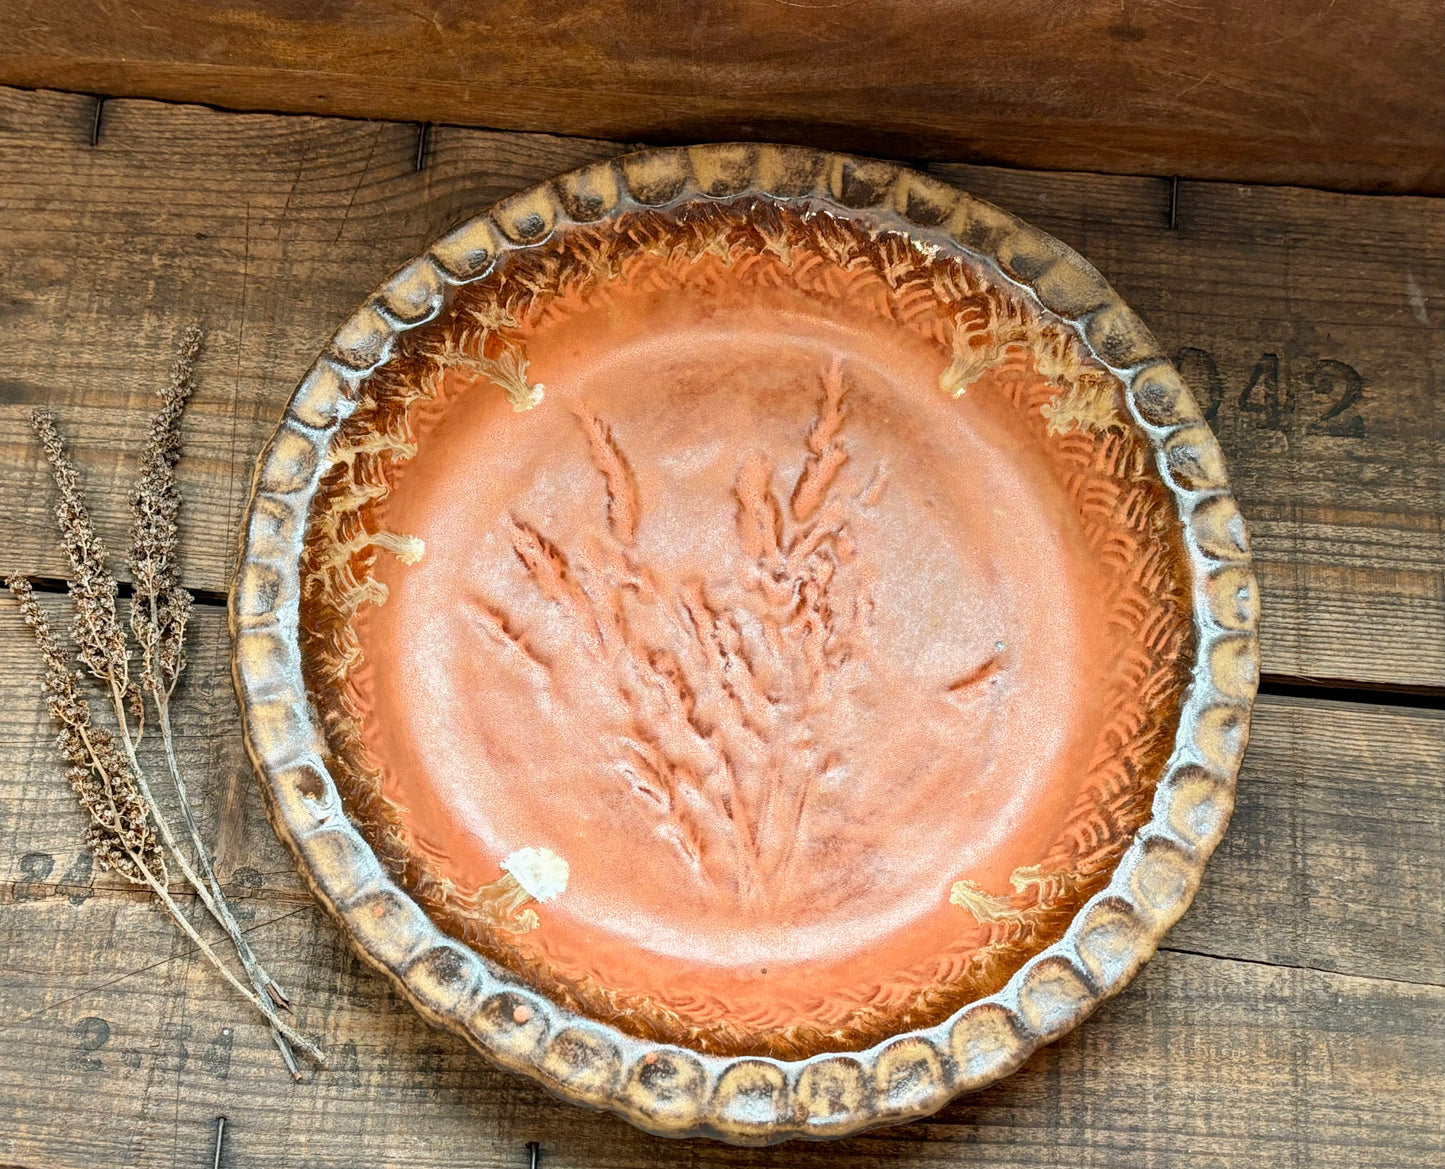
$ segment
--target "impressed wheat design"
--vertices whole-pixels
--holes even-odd
[[[830,766],[809,745],[820,737],[815,721],[858,666],[844,648],[867,634],[873,601],[864,582],[849,570],[854,554],[848,520],[878,500],[885,482],[876,471],[861,488],[845,491],[840,473],[849,457],[840,436],[847,416],[845,376],[837,362],[825,374],[801,472],[781,493],[774,466],[758,453],[742,458],[732,486],[737,544],[744,567],[743,603],[723,604],[698,580],[671,580],[647,564],[635,547],[642,511],[629,462],[604,421],[585,409],[577,413],[607,497],[608,535],[587,549],[560,549],[545,533],[514,518],[505,521],[510,546],[539,594],[566,616],[578,644],[593,658],[633,718],[616,736],[617,773],[636,797],[639,814],[648,815],[699,876],[747,904],[775,908],[789,897],[788,869],[810,801]],[[532,660],[515,616],[477,598],[481,629],[503,647]]]

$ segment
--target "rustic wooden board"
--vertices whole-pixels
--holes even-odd
[[[1312,967],[1347,974],[1440,984],[1445,957],[1445,713],[1265,696],[1259,700],[1233,824],[1189,914],[1170,934],[1169,946],[1253,962]],[[222,610],[212,604],[199,608],[191,639],[192,668],[181,690],[179,721],[184,759],[197,775],[210,777],[203,821],[214,839],[228,826],[217,860],[223,879],[236,880],[261,897],[309,901],[289,858],[266,824],[241,738]],[[37,854],[26,866],[48,870],[36,887],[53,887],[75,861],[77,820],[68,788],[58,781],[50,727],[44,721],[32,648],[11,600],[0,596],[0,861]],[[68,600],[42,596],[58,631],[65,628]],[[27,881],[27,868],[8,879]]]
[[[218,5],[198,0],[135,0],[112,18],[77,0],[10,0],[0,57],[0,82],[219,104],[235,108],[342,114],[656,141],[763,137],[904,156],[1374,190],[1445,192],[1444,22],[1441,5],[1424,0],[1186,4],[1163,0],[1038,7],[956,0],[887,0],[859,6],[815,0],[737,0],[723,7],[703,0],[644,6],[624,0],[501,0],[465,5],[440,0]]]
[[[749,1152],[699,1142],[665,1143],[559,1103],[428,1027],[342,944],[266,825],[239,736],[220,608],[199,611],[179,726],[206,824],[240,915],[334,1057],[332,1069],[293,1088],[266,1037],[145,897],[93,871],[78,845],[79,820],[52,749],[27,636],[9,602],[0,602],[0,1166],[210,1164],[215,1116],[231,1119],[223,1165],[527,1165],[526,1141],[541,1141],[544,1166],[1100,1166],[1438,1166],[1445,1150],[1445,718],[1433,711],[1262,696],[1233,825],[1191,910],[1126,994],[1009,1080],[926,1121],[839,1144]],[[72,434],[102,529],[123,544],[125,484],[177,331],[197,317],[212,330],[183,465],[188,583],[216,595],[225,589],[252,461],[293,385],[333,328],[385,274],[435,235],[510,190],[623,148],[612,142],[435,127],[419,152],[418,126],[309,117],[245,116],[138,101],[107,101],[94,148],[96,103],[80,95],[0,90],[0,568],[62,573],[47,518],[48,492],[23,420],[31,404],[54,403]],[[1445,201],[1181,182],[1172,232],[1165,181],[938,164],[936,169],[1081,248],[1149,321],[1210,407],[1255,538],[1264,590],[1266,670],[1374,685],[1445,686]],[[40,60],[48,36],[67,38],[46,68],[70,69],[86,88],[227,97],[271,83],[275,108],[349,110],[474,121],[639,136],[759,134],[917,155],[1131,168],[1178,173],[1445,188],[1440,135],[1409,139],[1443,108],[1434,59],[1412,73],[1421,45],[1438,56],[1440,12],[1406,1],[1341,17],[1232,8],[1205,16],[1160,1],[1106,14],[1132,61],[1183,29],[1291,29],[1266,96],[1238,83],[1261,72],[1252,41],[1224,64],[1171,59],[1170,68],[1216,72],[1184,95],[1118,69],[1087,115],[1051,119],[1106,15],[1059,27],[1059,87],[970,122],[916,98],[933,80],[913,68],[908,111],[880,87],[820,97],[814,63],[782,51],[798,92],[707,90],[695,68],[673,102],[655,103],[647,87],[694,45],[739,83],[758,77],[728,55],[733,26],[688,27],[676,13],[627,83],[578,104],[575,90],[654,19],[629,5],[610,48],[563,76],[497,89],[519,60],[508,43],[480,69],[465,53],[401,86],[394,55],[343,75],[361,21],[379,33],[413,18],[359,4],[323,7],[331,37],[285,78],[260,66],[277,30],[316,31],[303,5],[204,11],[184,0],[143,0],[125,19],[74,27],[63,3],[9,20],[0,71]],[[914,19],[877,7],[868,15],[875,57],[896,66]],[[216,54],[199,68],[164,24],[184,8]],[[564,61],[588,17],[541,14]],[[808,41],[823,62],[852,27],[842,11]],[[987,13],[973,12],[971,59],[997,59]],[[1303,89],[1335,53],[1333,89],[1306,106]],[[1126,145],[1099,127],[1122,108],[1139,115]],[[437,26],[455,35],[476,17],[437,10]],[[1011,12],[1010,53],[1033,42]],[[977,96],[978,79],[963,70],[950,93]],[[1392,57],[1394,76],[1371,70],[1371,53]],[[104,53],[133,36],[128,61]],[[1303,138],[1290,103],[1316,124]]]
[[[1169,946],[1232,958],[1410,981],[1439,982],[1445,958],[1445,724],[1439,713],[1267,698],[1261,699],[1234,823],[1190,914],[1172,931]],[[187,692],[185,757],[197,774],[217,776],[208,804],[222,875],[268,898],[309,899],[249,793],[254,784],[240,741],[235,704],[226,673],[224,632],[217,611],[207,608],[198,623],[195,673]],[[0,833],[0,856],[26,858],[15,881],[59,884],[78,860],[70,793],[54,779],[50,728],[40,723],[28,646],[12,613],[0,611],[0,632],[16,635],[0,652],[4,673],[6,758],[18,761],[0,776],[0,804],[21,810]]]
[[[12,604],[0,604],[0,964],[0,1162],[30,1166],[201,1163],[216,1114],[231,1118],[227,1165],[376,1164],[523,1166],[525,1141],[542,1140],[549,1167],[638,1167],[657,1164],[881,1167],[885,1164],[1031,1166],[1247,1166],[1292,1155],[1305,1166],[1421,1166],[1439,1163],[1445,1095],[1445,718],[1435,712],[1287,699],[1262,698],[1233,827],[1209,869],[1197,902],[1135,984],[1072,1037],[1035,1057],[1020,1075],[925,1122],[839,1144],[747,1153],[703,1143],[667,1144],[558,1103],[427,1026],[351,954],[300,884],[265,820],[239,741],[220,609],[204,606],[193,628],[193,666],[180,700],[182,742],[209,836],[227,835],[219,866],[263,956],[296,993],[302,1022],[334,1052],[335,1068],[296,1088],[288,1084],[268,1040],[145,898],[90,870],[77,845],[79,821],[56,761],[35,684],[31,648]],[[44,604],[58,622],[67,602],[52,596]]]
[[[0,317],[7,334],[0,356],[0,565],[59,576],[64,567],[46,525],[46,481],[24,421],[32,404],[54,403],[76,445],[100,526],[118,545],[126,532],[125,495],[150,393],[168,365],[173,337],[193,318],[210,327],[198,396],[187,422],[186,578],[194,588],[225,590],[253,461],[294,385],[333,329],[385,275],[440,232],[506,192],[621,147],[593,141],[437,128],[418,173],[415,126],[237,114],[135,101],[108,102],[99,147],[88,145],[94,105],[84,96],[0,90]],[[939,167],[963,183],[1083,249],[1178,354],[1213,414],[1256,545],[1264,596],[1263,666],[1271,674],[1436,687],[1445,685],[1445,441],[1445,201],[1181,183],[1178,230],[1167,230],[1168,185],[1156,180]]]

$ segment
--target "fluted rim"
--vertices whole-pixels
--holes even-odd
[[[229,607],[234,673],[248,752],[263,780],[271,822],[295,854],[302,874],[366,960],[387,974],[427,1019],[465,1037],[495,1063],[529,1075],[566,1100],[615,1112],[646,1131],[756,1145],[799,1137],[829,1138],[930,1114],[961,1093],[979,1089],[1014,1071],[1038,1047],[1063,1035],[1128,983],[1191,901],[1205,865],[1228,825],[1258,677],[1258,598],[1244,524],[1230,491],[1220,450],[1192,396],[1145,327],[1086,260],[1052,237],[939,179],[885,162],[796,147],[744,143],[641,151],[583,167],[511,196],[445,236],[390,277],[337,332],[295,392],[256,467]],[[1192,588],[1195,659],[1172,753],[1157,786],[1151,816],[1121,858],[1108,884],[1079,910],[1063,938],[1024,963],[1001,991],[970,1004],[935,1026],[898,1034],[866,1050],[792,1060],[707,1055],[634,1037],[565,1009],[440,930],[386,872],[347,816],[326,761],[330,753],[306,694],[299,642],[300,568],[307,517],[337,431],[355,407],[362,381],[390,358],[399,335],[440,315],[453,288],[485,278],[508,252],[541,244],[562,226],[606,220],[631,210],[747,196],[804,206],[895,230],[990,266],[1012,286],[1075,329],[1086,349],[1121,381],[1133,417],[1178,508]]]

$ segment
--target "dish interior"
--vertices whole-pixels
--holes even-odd
[[[717,1052],[798,1055],[856,1046],[932,1021],[999,986],[1028,956],[1056,939],[1147,816],[1153,782],[1169,753],[1192,646],[1177,519],[1111,377],[1071,334],[982,265],[820,213],[715,204],[570,230],[459,293],[442,319],[407,338],[339,439],[308,537],[308,680],[337,752],[348,809],[392,868],[444,927],[569,1005],[635,1033]]]

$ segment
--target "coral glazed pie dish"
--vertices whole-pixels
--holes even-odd
[[[640,152],[586,167],[502,201],[399,270],[340,330],[297,390],[258,465],[231,602],[235,673],[248,741],[277,831],[362,956],[389,974],[423,1015],[569,1100],[613,1111],[653,1133],[751,1143],[834,1136],[923,1115],[1008,1073],[1123,987],[1187,906],[1229,817],[1257,679],[1257,595],[1244,531],[1213,435],[1154,340],[1093,269],[1065,246],[939,180],[876,161],[787,146],[721,145]]]

